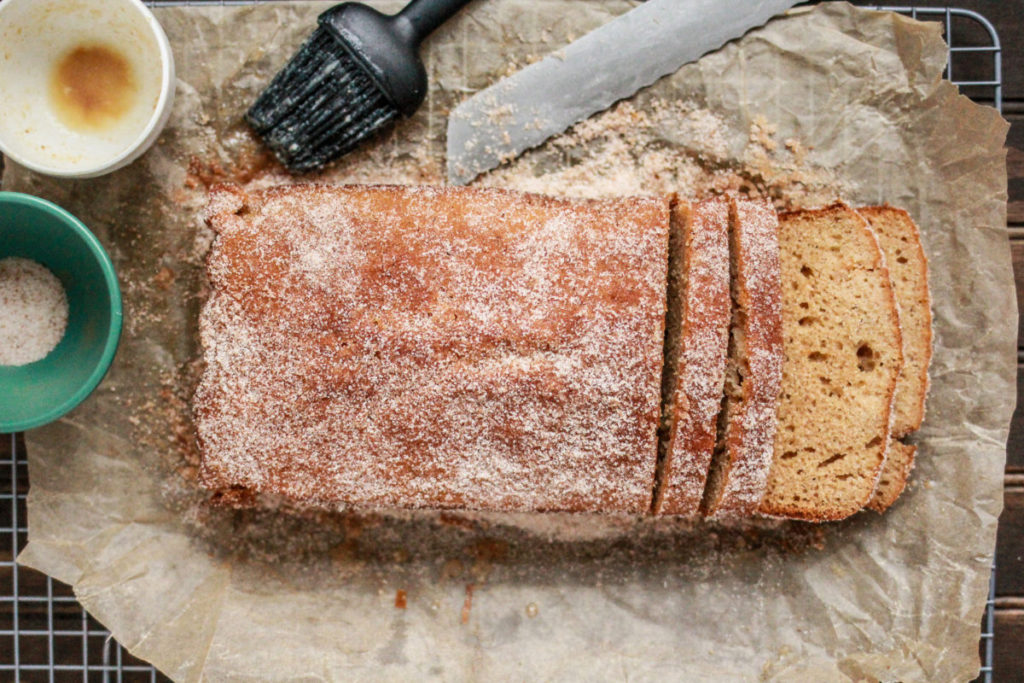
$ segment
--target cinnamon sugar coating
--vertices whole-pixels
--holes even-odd
[[[769,202],[734,198],[731,202],[730,233],[733,305],[729,366],[727,373],[724,408],[719,418],[720,452],[716,452],[708,479],[703,506],[705,516],[740,517],[754,515],[765,491],[772,460],[782,368],[781,289],[777,215]]]
[[[672,303],[677,310],[672,318],[667,357],[672,377],[665,388],[667,399],[664,409],[665,442],[658,487],[652,512],[665,515],[693,515],[699,511],[715,443],[716,427],[722,398],[730,320],[729,247],[728,237],[729,207],[728,200],[717,198],[690,204],[680,202],[674,207],[673,228],[676,232],[675,276],[678,301]]]
[[[650,506],[655,468],[665,308],[669,207],[659,199],[571,200],[484,189],[381,186],[294,186],[247,193],[233,186],[213,189],[207,219],[217,234],[207,264],[211,293],[199,317],[205,369],[194,403],[205,485],[213,490],[276,493],[296,501],[364,507],[419,507],[517,511],[646,512]]]

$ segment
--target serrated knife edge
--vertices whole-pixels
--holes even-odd
[[[447,132],[447,174],[450,184],[466,184],[479,175],[609,106],[756,27],[793,6],[799,0],[649,0],[541,60],[492,85],[461,103],[449,116]],[[689,38],[684,45],[679,42],[682,36]]]

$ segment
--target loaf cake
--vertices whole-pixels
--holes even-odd
[[[207,487],[222,493],[268,493],[307,503],[368,507],[457,508],[508,511],[649,512],[656,468],[666,293],[669,202],[661,199],[568,200],[487,189],[411,187],[328,187],[307,185],[246,192],[233,186],[213,190],[207,220],[217,235],[206,263],[211,292],[199,316],[205,366],[193,405],[201,454],[201,477]]]
[[[669,305],[666,341],[666,371],[658,482],[653,501],[654,514],[691,515],[699,512],[715,441],[717,417],[720,409],[725,369],[730,315],[728,224],[729,205],[726,199],[713,199],[690,204],[679,201],[673,207]]]
[[[817,521],[841,519],[866,506],[880,475],[890,437],[890,420],[893,396],[902,365],[902,343],[892,283],[877,241],[865,218],[849,207],[839,204],[824,209],[790,212],[779,216],[779,233],[782,288],[783,372],[772,467],[759,511],[767,515]]]
[[[929,380],[928,372],[932,351],[931,304],[927,275],[927,262],[920,239],[919,229],[906,211],[888,206],[880,206],[857,209],[868,221],[877,237],[889,270],[900,314],[904,362],[896,387],[892,421],[892,439],[901,438],[920,428],[924,415]],[[913,465],[916,448],[899,442],[891,442],[882,474],[868,507],[883,513],[902,492]]]
[[[705,492],[702,510],[705,516],[726,517],[748,516],[756,512],[765,490],[772,459],[782,362],[781,295],[777,215],[769,202],[737,199],[730,203],[730,258],[732,315],[724,396],[718,427],[718,438]]]

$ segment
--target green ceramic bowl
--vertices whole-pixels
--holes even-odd
[[[34,260],[51,270],[65,287],[69,308],[67,329],[58,346],[43,359],[23,366],[0,366],[0,433],[23,431],[51,422],[74,408],[94,390],[106,373],[116,352],[122,325],[121,295],[113,265],[101,244],[82,222],[55,204],[33,196],[0,191],[0,258],[19,257]]]

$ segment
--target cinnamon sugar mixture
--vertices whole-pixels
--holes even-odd
[[[251,192],[223,188],[212,192],[211,224],[218,233],[208,263],[212,291],[199,319],[206,368],[195,402],[204,482],[214,488],[279,493],[292,500],[374,507],[464,508],[514,511],[643,512],[648,508],[656,460],[656,426],[659,412],[669,204],[658,199],[562,200],[496,190],[380,187],[336,188],[309,185]]]
[[[754,117],[745,136],[734,132],[736,126],[712,112],[684,102],[653,99],[642,110],[627,100],[574,126],[565,133],[476,180],[477,184],[550,194],[580,197],[598,197],[665,194],[677,193],[687,200],[728,193],[771,199],[779,209],[824,204],[839,198],[838,183],[829,171],[807,164],[807,151],[798,140],[790,139],[781,144],[776,140],[774,127],[761,117]]]
[[[668,354],[676,380],[665,411],[668,419],[664,459],[660,476],[662,498],[654,503],[654,511],[666,514],[696,515],[704,491],[722,393],[726,349],[729,330],[729,288],[728,201],[709,200],[689,206],[689,217],[681,216],[677,227],[679,246],[676,251],[678,276],[681,282],[678,307],[681,320],[674,321],[674,333],[680,336]]]

